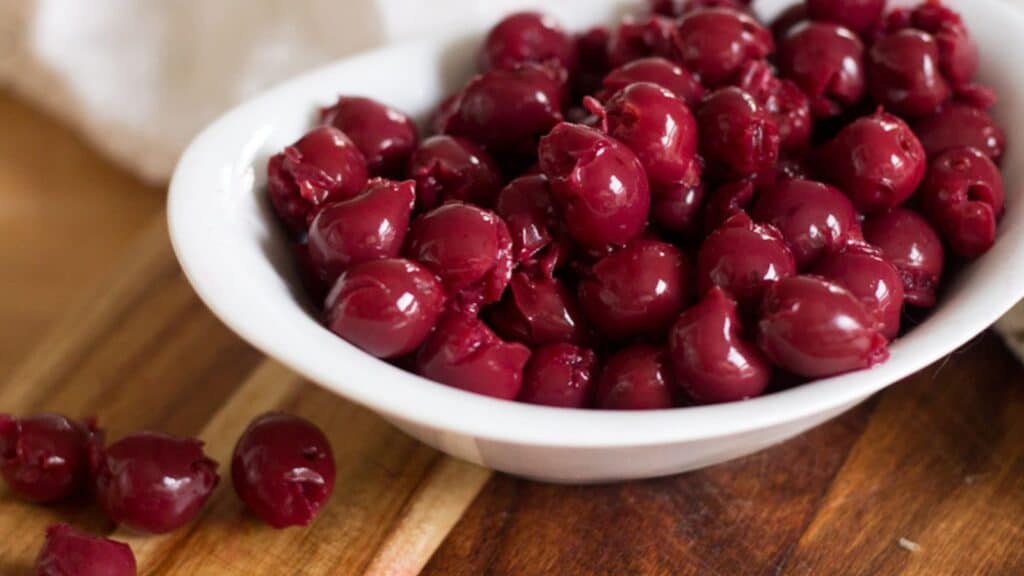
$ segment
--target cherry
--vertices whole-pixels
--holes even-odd
[[[706,91],[693,74],[680,66],[662,57],[647,57],[631,61],[609,72],[602,82],[603,88],[598,96],[600,100],[606,101],[622,89],[636,82],[648,82],[659,85],[683,100],[687,106],[693,107],[699,105]]]
[[[731,8],[718,7],[693,10],[679,19],[673,38],[679,63],[684,67],[696,74],[702,83],[709,88],[719,87],[729,82],[747,61],[765,58],[774,51],[774,42],[770,32],[747,13]]]
[[[543,174],[527,174],[512,181],[501,191],[495,204],[495,211],[507,224],[513,243],[512,257],[517,264],[528,261],[554,242],[560,223],[548,180]]]
[[[136,576],[137,572],[136,560],[129,546],[120,542],[87,534],[62,523],[50,526],[46,531],[46,540],[35,561],[34,574],[38,576]]]
[[[724,183],[713,190],[704,206],[704,234],[709,234],[724,224],[729,218],[738,213],[746,213],[748,209],[753,203],[756,191],[755,185],[752,179],[746,178]]]
[[[903,281],[906,303],[925,308],[935,306],[937,292],[944,266],[944,250],[939,236],[923,217],[906,209],[899,208],[870,218],[863,223],[864,239],[880,249],[885,259],[895,266]]]
[[[965,146],[977,148],[995,161],[1000,162],[1006,146],[1006,138],[1004,132],[984,110],[967,104],[951,103],[935,114],[917,120],[913,125],[914,130],[930,159],[950,149]]]
[[[480,55],[480,69],[486,71],[497,68],[504,69],[512,68],[525,63],[548,64],[558,66],[570,71],[576,67],[577,58],[576,45],[572,39],[553,18],[536,12],[518,12],[504,18],[490,30],[484,42]]]
[[[779,47],[778,62],[781,74],[798,85],[810,99],[810,108],[814,116],[820,118],[838,115],[848,110],[860,101],[865,92],[864,45],[852,31],[839,25],[821,22],[804,22],[791,27],[781,41]]]
[[[826,278],[847,289],[862,302],[866,309],[875,316],[882,334],[889,340],[894,339],[899,333],[901,314],[904,298],[904,290],[902,280],[896,268],[882,257],[880,250],[867,244],[859,242],[852,242],[838,250],[823,254],[814,264],[811,273]]]
[[[939,49],[939,61],[942,73],[951,86],[959,89],[970,82],[977,70],[979,63],[978,49],[970,35],[959,14],[935,0],[931,0],[921,3],[912,10],[903,9],[894,11],[888,18],[886,23],[889,30],[912,28],[928,33],[934,37]]]
[[[587,330],[575,296],[561,281],[546,274],[530,270],[521,270],[513,274],[503,300],[489,311],[487,318],[496,332],[504,339],[521,342],[534,347],[551,343],[564,342],[582,343],[587,337]]]
[[[700,249],[697,261],[697,275],[700,293],[704,294],[716,286],[721,287],[747,309],[757,305],[763,292],[769,285],[796,273],[796,263],[781,234],[775,227],[767,224],[755,224],[746,214],[735,214],[706,238]]]
[[[673,404],[673,396],[668,368],[664,350],[647,345],[639,344],[625,349],[613,355],[606,363],[598,379],[597,390],[597,406],[603,409],[620,410],[646,410],[671,408]]]
[[[935,113],[951,97],[951,90],[940,69],[939,46],[932,35],[913,29],[904,29],[886,35],[875,41],[868,53],[868,89],[875,102],[896,114],[910,118],[926,116]]]
[[[89,468],[87,446],[93,436],[103,437],[94,422],[79,423],[61,415],[44,413],[36,416],[18,419],[0,412],[0,472],[11,490],[23,498],[40,503],[50,503],[79,494],[89,481]]]
[[[592,350],[565,343],[556,343],[539,348],[535,350],[525,368],[522,389],[518,397],[519,401],[533,404],[569,408],[585,408],[591,404],[595,386],[597,381],[597,357]]]
[[[341,96],[334,105],[321,110],[320,117],[321,124],[335,127],[345,133],[362,153],[366,161],[368,173],[375,176],[402,177],[410,156],[416,149],[419,137],[415,123],[406,115],[377,101],[365,97]]]
[[[408,173],[410,178],[416,181],[417,197],[417,208],[421,211],[431,210],[449,199],[468,202],[486,207],[491,206],[502,185],[501,174],[496,164],[489,154],[467,140],[441,135],[426,139],[411,157]]]
[[[737,87],[727,87],[709,94],[697,114],[700,152],[707,162],[710,171],[715,174],[739,178],[768,171],[777,161],[781,142],[777,125],[772,115],[757,103],[751,95]]]
[[[974,148],[953,148],[936,157],[930,164],[924,181],[918,193],[924,211],[953,251],[966,258],[974,258],[984,253],[994,244],[998,219],[1003,214],[1005,193],[1002,177],[998,168],[987,155]]]
[[[740,71],[737,86],[751,95],[760,106],[771,114],[778,128],[781,151],[801,151],[807,148],[812,134],[813,122],[810,101],[798,85],[789,80],[776,78],[769,64],[764,61],[749,61]]]
[[[869,35],[880,26],[884,9],[886,4],[886,0],[806,0],[807,14],[812,20],[835,23],[847,28],[858,34],[865,36]]]
[[[690,237],[696,236],[700,226],[700,212],[705,194],[705,190],[701,176],[701,162],[695,159],[686,175],[681,181],[665,185],[658,185],[652,189],[652,202],[650,220],[662,230],[672,234]]]
[[[671,18],[658,15],[637,18],[632,16],[625,17],[611,36],[608,47],[609,64],[613,67],[619,67],[638,59],[653,56],[669,58],[673,56],[674,50],[672,37],[675,29],[675,21]]]

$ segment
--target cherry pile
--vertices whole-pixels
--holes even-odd
[[[321,112],[321,124],[269,160],[267,194],[290,235],[302,277],[329,330],[369,353],[446,385],[498,398],[572,408],[646,409],[741,400],[810,379],[863,369],[885,361],[903,322],[935,306],[950,271],[992,247],[1005,201],[999,166],[1005,135],[987,112],[996,99],[993,91],[974,82],[978,51],[959,15],[935,0],[887,13],[884,0],[806,0],[765,25],[742,0],[653,0],[645,13],[628,16],[616,26],[571,34],[537,12],[513,14],[495,25],[479,50],[479,73],[440,104],[428,123],[433,134],[422,141],[408,116],[367,98],[343,97]]]

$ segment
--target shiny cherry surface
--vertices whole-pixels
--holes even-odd
[[[409,177],[416,181],[417,193],[417,208],[421,211],[429,210],[448,200],[463,201],[490,207],[502,186],[502,178],[498,167],[489,154],[468,140],[440,135],[426,139],[411,157],[408,172]]]
[[[127,544],[96,536],[77,530],[66,524],[56,524],[47,528],[45,543],[36,558],[33,575],[38,576],[136,576],[137,572],[136,560],[131,549]]]
[[[675,27],[675,19],[654,14],[644,17],[626,16],[610,37],[608,50],[609,62],[612,67],[618,67],[635,60],[651,56],[672,57],[674,51],[672,38]]]
[[[250,423],[236,444],[232,455],[231,476],[236,494],[255,514],[272,527],[304,526],[310,524],[332,493],[335,481],[335,463],[329,441],[316,425],[302,418],[277,412],[271,412],[258,417]]]
[[[891,340],[898,336],[904,299],[904,292],[902,280],[896,268],[882,257],[881,251],[872,246],[857,242],[851,242],[841,249],[822,255],[815,263],[811,270],[812,274],[823,277],[847,289],[860,300],[867,310],[875,316],[881,332],[887,339]]]
[[[847,110],[861,99],[865,91],[864,45],[854,32],[835,24],[824,22],[804,22],[791,27],[779,44],[778,63],[782,75],[791,80],[809,97],[811,110],[815,117],[827,117],[837,115]]]
[[[518,12],[505,17],[490,30],[484,41],[480,56],[480,68],[485,71],[497,68],[507,69],[526,63],[554,64],[568,70],[574,70],[577,61],[576,46],[573,40],[553,18],[536,12]]]
[[[886,35],[875,41],[867,54],[868,90],[875,102],[895,114],[909,118],[925,116],[935,113],[951,96],[950,86],[941,72],[938,45],[933,36],[915,29],[904,29]]]
[[[88,485],[89,469],[87,446],[93,435],[100,434],[92,423],[80,423],[61,415],[48,413],[19,419],[9,415],[0,413],[0,471],[10,490],[19,496],[38,503],[55,502],[78,494]]]
[[[506,222],[513,242],[513,258],[515,262],[521,263],[531,259],[555,240],[560,223],[548,180],[543,174],[529,174],[515,179],[502,189],[495,204],[495,212]]]
[[[751,213],[755,221],[771,224],[781,232],[800,269],[806,268],[824,252],[837,249],[849,241],[851,232],[859,227],[858,215],[849,199],[839,190],[824,183],[800,179],[783,179],[766,188],[759,196]]]
[[[127,436],[105,448],[98,448],[94,457],[94,490],[97,501],[109,517],[116,522],[137,531],[152,533],[164,533],[179,528],[194,518],[208,499],[218,482],[217,463],[203,453],[202,442],[194,439],[177,437],[162,433],[144,432]]]
[[[599,97],[605,101],[619,91],[635,82],[648,82],[659,85],[683,100],[687,106],[698,106],[706,91],[695,76],[684,68],[662,57],[647,57],[631,61],[609,72],[602,82],[603,88]]]
[[[321,111],[321,124],[333,126],[345,133],[362,153],[366,161],[369,174],[375,176],[402,177],[409,158],[417,146],[419,137],[415,123],[405,114],[374,100],[365,97],[341,96],[335,104]]]
[[[427,378],[460,389],[492,397],[510,400],[517,397],[522,386],[523,370],[531,354],[530,349],[518,343],[509,343],[502,340],[482,322],[472,315],[456,311],[450,311],[444,315],[419,352],[415,361],[417,372]]]
[[[435,275],[419,264],[403,259],[373,260],[353,267],[341,275],[325,301],[324,322],[327,328],[350,343],[379,358],[395,358],[411,353],[425,340],[441,314],[445,301],[444,288]]]
[[[821,159],[821,170],[828,180],[850,197],[857,209],[864,212],[875,212],[893,208],[903,203],[912,195],[923,178],[926,167],[926,156],[922,145],[906,123],[894,116],[883,112],[879,112],[870,116],[861,117],[843,128],[835,138],[827,144]]]
[[[680,181],[665,185],[659,185],[652,188],[652,202],[650,220],[662,230],[674,235],[689,237],[697,236],[700,228],[700,212],[705,195],[705,189],[701,176],[701,162],[694,161],[686,176]]]
[[[965,147],[974,147],[985,153],[995,161],[999,162],[1006,147],[1006,134],[985,110],[965,104],[951,103],[935,114],[919,119],[913,124],[913,128],[929,157],[934,157],[952,148]]]
[[[923,183],[917,195],[926,214],[948,245],[955,253],[968,258],[975,258],[986,252],[994,244],[998,220],[1003,213],[1005,195],[1003,181],[999,169],[988,156],[975,148],[955,148],[947,151],[932,160]]]
[[[754,223],[746,214],[736,214],[707,237],[700,249],[697,262],[697,274],[699,291],[702,295],[718,285],[743,305],[751,308],[757,305],[763,292],[767,286],[796,273],[797,269],[795,260],[780,232],[771,225]]]
[[[886,0],[806,0],[807,15],[813,20],[834,23],[847,28],[860,35],[867,36],[880,26],[884,9],[886,4]]]
[[[329,204],[322,208],[312,222],[307,239],[310,261],[317,274],[327,283],[333,283],[343,271],[353,265],[372,260],[398,256],[403,244],[416,198],[415,182],[411,181],[398,182],[387,180],[375,179],[370,181],[363,193],[353,198]]]
[[[319,207],[330,201],[350,198],[360,193],[367,182],[368,172],[365,158],[353,141],[341,131],[331,126],[322,126],[314,129],[270,159],[267,168],[267,189],[271,203],[279,217],[293,232],[304,233]]]
[[[523,343],[532,347],[559,342],[582,343],[587,337],[586,325],[574,293],[560,280],[538,271],[521,269],[512,275],[508,289],[500,303],[489,311],[487,318],[494,330],[504,339]]]
[[[909,210],[899,208],[867,219],[863,225],[864,238],[882,251],[883,257],[896,267],[903,281],[906,303],[925,308],[935,306],[936,292],[940,283],[944,266],[944,249],[938,234],[923,217]]]
[[[781,151],[801,151],[807,148],[812,134],[813,122],[810,101],[798,85],[789,80],[776,78],[771,67],[766,61],[749,61],[740,71],[737,86],[752,96],[759,105],[771,114],[778,128]]]
[[[671,408],[673,404],[673,391],[665,351],[660,348],[639,344],[620,351],[609,358],[604,366],[598,379],[596,404],[599,408],[614,410],[646,410]]]
[[[774,51],[774,43],[771,33],[747,13],[732,8],[718,8],[699,9],[688,13],[679,19],[673,38],[679,63],[695,74],[706,87],[718,87],[728,82],[748,60],[763,59]]]
[[[758,345],[774,363],[787,371],[810,378],[822,378],[873,366],[886,360],[888,355],[886,338],[877,330],[877,322],[855,295],[839,285],[815,276],[794,276],[775,283],[767,288],[762,305],[758,331]]]
[[[933,36],[938,44],[940,67],[945,78],[954,87],[962,87],[970,82],[977,70],[979,63],[978,48],[969,33],[959,14],[938,1],[927,1],[919,4],[911,10],[903,9],[894,11],[887,19],[886,25],[889,30],[912,28],[923,31]]]
[[[541,169],[551,182],[553,194],[569,233],[578,242],[586,248],[597,249],[623,244],[640,235],[646,226],[650,207],[650,192],[647,176],[638,158],[627,146],[597,130],[579,125],[561,123],[541,140],[539,151]]]
[[[535,350],[525,368],[522,388],[518,397],[519,401],[532,404],[569,408],[586,408],[593,402],[594,390],[597,383],[598,359],[592,350],[565,343],[549,344]]]
[[[715,91],[707,96],[697,114],[699,141],[699,149],[712,173],[737,178],[768,171],[778,159],[781,141],[777,126],[772,115],[755,101],[751,95],[737,87],[728,87]]]
[[[687,391],[691,398],[701,403],[714,403],[735,401],[758,396],[764,391],[771,377],[771,365],[756,346],[743,340],[741,323],[736,304],[721,288],[713,287],[697,305],[685,311],[675,323],[669,337],[669,357],[675,381]]]

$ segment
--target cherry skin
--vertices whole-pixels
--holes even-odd
[[[576,45],[572,38],[551,17],[535,12],[518,12],[504,18],[490,30],[484,42],[480,55],[480,69],[486,71],[497,68],[508,69],[524,63],[534,63],[555,65],[570,71],[575,68],[577,60]]]
[[[625,349],[613,355],[606,363],[598,379],[596,404],[599,408],[614,410],[647,410],[672,408],[673,404],[673,396],[669,370],[664,350],[647,345],[639,344]]]
[[[126,544],[79,531],[66,524],[55,524],[46,529],[46,540],[35,561],[34,574],[40,576],[136,576],[137,572],[136,560],[130,547]]]
[[[397,358],[415,351],[434,327],[444,307],[445,295],[443,286],[434,274],[419,264],[404,259],[384,259],[366,262],[351,268],[341,275],[325,302],[324,322],[328,329],[347,341],[378,358]]]
[[[809,378],[822,378],[873,366],[886,360],[888,355],[885,337],[878,332],[875,319],[856,296],[839,285],[816,276],[794,276],[775,283],[767,288],[762,305],[758,331],[758,345],[774,363],[787,371]]]
[[[705,294],[716,286],[721,287],[747,309],[757,306],[763,292],[769,285],[795,274],[797,270],[796,262],[779,231],[769,224],[755,224],[746,214],[736,214],[708,236],[698,252],[697,273],[700,294]]]
[[[797,84],[809,96],[811,112],[818,118],[834,116],[842,113],[860,101],[865,92],[864,45],[854,32],[839,25],[822,22],[805,22],[791,27],[779,45],[778,63],[782,75]]]
[[[627,146],[597,130],[579,125],[561,123],[541,140],[539,149],[540,167],[550,182],[556,204],[560,209],[569,234],[585,248],[602,249],[610,245],[621,245],[640,235],[647,223],[650,205],[650,192],[647,176],[639,159]]]
[[[837,249],[849,241],[851,231],[859,228],[858,216],[850,200],[839,190],[826,184],[809,180],[795,179],[782,179],[766,189],[758,198],[754,206],[752,215],[755,221],[771,224],[781,232],[800,269],[804,269],[811,264],[824,252]]]
[[[852,242],[837,251],[829,252],[821,256],[815,263],[810,273],[823,277],[847,289],[860,300],[867,310],[874,315],[882,333],[887,339],[891,340],[898,336],[904,299],[904,290],[902,280],[896,268],[882,257],[881,251],[870,245],[858,242]]]
[[[896,114],[910,118],[926,116],[935,113],[950,98],[951,90],[940,70],[939,48],[933,36],[917,30],[905,29],[885,35],[874,43],[868,53],[868,89],[875,102]]]
[[[127,436],[105,448],[97,448],[93,458],[94,490],[97,501],[109,517],[116,522],[134,530],[151,533],[165,533],[177,529],[192,520],[209,498],[219,479],[216,462],[204,455],[201,441],[152,432],[143,432]]]
[[[999,169],[988,156],[973,148],[953,148],[933,159],[918,194],[925,213],[954,252],[967,258],[975,258],[986,252],[994,244],[998,220],[1003,213],[1005,195],[1003,181]]]
[[[495,204],[495,211],[507,224],[513,243],[513,259],[517,264],[528,261],[554,242],[559,226],[559,220],[548,180],[543,174],[528,174],[520,177],[512,181],[502,189]]]
[[[596,93],[601,87],[602,80],[611,68],[608,47],[610,39],[610,33],[608,29],[602,26],[595,26],[575,36],[574,42],[578,60],[578,66],[571,78],[575,96],[580,98],[584,95]]]
[[[880,26],[884,9],[886,4],[886,0],[807,0],[806,4],[808,16],[813,20],[838,24],[845,27],[862,36],[868,35]]]
[[[497,398],[509,400],[516,398],[522,386],[523,370],[530,356],[530,349],[518,343],[509,343],[502,340],[482,322],[473,316],[459,311],[450,311],[443,316],[417,355],[415,363],[417,372],[426,378],[463,390]]]
[[[377,101],[365,97],[341,96],[335,104],[321,111],[320,120],[321,124],[335,127],[347,135],[362,153],[366,161],[368,173],[372,176],[401,177],[411,155],[416,149],[419,137],[415,123],[406,115]]]
[[[709,170],[714,174],[737,178],[768,171],[777,162],[781,141],[777,126],[771,114],[757,103],[751,95],[737,87],[726,87],[708,95],[697,114],[700,152],[707,162]]]
[[[19,419],[0,413],[0,472],[11,491],[28,500],[39,503],[49,503],[65,499],[80,493],[88,485],[89,469],[87,446],[93,436],[103,436],[93,423],[80,423],[58,414],[45,414]]]
[[[975,147],[997,162],[1001,159],[1006,146],[1006,137],[1004,132],[984,110],[965,104],[951,103],[935,114],[917,120],[913,125],[914,131],[922,144],[930,159],[952,148]]]
[[[778,128],[781,151],[802,151],[807,148],[812,134],[813,122],[810,101],[798,85],[789,80],[776,78],[770,65],[764,61],[750,61],[740,71],[737,86],[752,96],[756,102],[772,116]]]
[[[941,280],[944,264],[944,250],[938,234],[924,218],[916,213],[902,208],[898,208],[886,213],[877,215],[866,220],[863,225],[864,238],[880,249],[885,259],[895,266],[903,281],[906,303],[926,309],[936,304],[936,292]]]
[[[494,330],[504,339],[523,343],[532,347],[559,342],[583,343],[587,338],[587,328],[574,293],[559,280],[539,271],[521,269],[512,275],[508,289],[500,303],[489,311],[487,318]]]
[[[701,162],[695,160],[684,178],[677,182],[652,188],[651,222],[664,231],[678,236],[693,237],[699,233],[700,223],[700,212],[705,194],[705,190],[701,176]]]
[[[707,8],[692,11],[679,19],[673,38],[680,65],[696,74],[704,86],[715,88],[727,83],[748,60],[764,59],[774,51],[774,42],[770,32],[747,13],[729,8]]]
[[[753,203],[756,193],[755,184],[751,178],[746,178],[725,183],[713,190],[709,195],[704,207],[704,234],[710,234],[720,227],[731,217],[739,213],[746,213]]]
[[[791,28],[809,19],[807,12],[807,7],[805,2],[797,2],[781,12],[770,24],[770,29],[777,44],[781,42]]]
[[[322,208],[311,224],[307,241],[311,265],[321,279],[331,285],[346,268],[371,260],[398,256],[405,238],[416,197],[415,183],[411,181],[400,182],[378,179],[370,181],[363,193],[351,199],[329,204]]]
[[[484,206],[491,206],[502,185],[501,175],[497,165],[490,155],[468,140],[441,135],[426,139],[411,157],[408,171],[409,177],[416,181],[418,211],[425,211],[436,207],[446,200],[457,200]]]
[[[648,57],[631,61],[609,72],[602,82],[603,89],[599,95],[599,100],[606,101],[622,89],[636,82],[648,82],[659,85],[684,101],[687,106],[693,107],[699,105],[706,91],[695,76],[684,68],[662,57]]]
[[[920,142],[908,126],[898,118],[882,111],[870,116],[861,117],[844,127],[834,139],[826,145],[821,160],[821,170],[830,182],[848,195],[858,210],[869,213],[887,210],[900,205],[912,195],[922,180],[926,169],[926,154]]]
[[[267,168],[267,187],[270,201],[280,219],[295,233],[304,233],[319,208],[330,201],[347,199],[359,194],[367,182],[368,174],[365,158],[349,137],[334,127],[323,126],[314,129],[270,159]]]
[[[250,423],[236,444],[232,455],[231,470],[232,481],[236,494],[257,516],[274,528],[309,525],[332,493],[335,481],[335,463],[329,441],[318,427],[305,419],[277,412],[271,412],[258,417]]]
[[[608,48],[609,63],[613,67],[619,67],[635,60],[653,56],[671,58],[674,52],[672,36],[675,28],[675,19],[654,14],[646,17],[640,17],[626,16],[610,37]]]
[[[525,367],[523,385],[517,400],[526,403],[567,408],[586,408],[592,403],[597,379],[597,357],[592,350],[565,343],[555,343],[536,349]]]
[[[939,60],[942,73],[947,81],[955,88],[962,88],[970,82],[977,70],[979,63],[978,49],[959,14],[936,0],[921,3],[911,10],[903,9],[895,11],[888,16],[886,24],[889,31],[912,28],[925,32],[934,37],[939,49]]]
[[[771,365],[757,347],[741,339],[742,329],[736,302],[718,287],[713,287],[697,305],[684,312],[674,324],[669,339],[669,356],[675,380],[696,402],[707,403],[730,402],[758,396],[764,391],[771,377]]]

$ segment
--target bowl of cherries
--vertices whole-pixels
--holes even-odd
[[[244,339],[311,380],[380,414],[406,432],[447,453],[510,473],[560,482],[595,482],[673,474],[749,454],[824,422],[962,346],[1024,297],[1024,205],[1019,194],[1024,158],[1010,136],[1024,130],[1024,78],[1013,58],[1024,51],[1024,15],[998,0],[951,1],[819,0],[802,1],[670,0],[642,3],[622,18],[620,2],[593,0],[589,11],[557,3],[538,11],[494,16],[469,43],[459,34],[381,48],[315,70],[240,105],[200,134],[181,158],[170,188],[169,217],[173,245],[189,281],[212,310]]]

